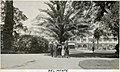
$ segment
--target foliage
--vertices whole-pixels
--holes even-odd
[[[13,1],[11,0],[10,1],[8,0],[4,1],[6,2],[2,1],[1,2],[1,20],[4,24],[3,25],[3,33],[2,31],[3,37],[3,48],[1,49],[6,50],[11,50],[12,43],[14,39],[13,34],[14,31],[16,33],[17,37],[18,35],[15,31],[14,28],[15,30],[18,26],[19,27],[23,28],[21,20],[22,21],[23,21],[27,19],[27,17],[21,12],[23,11],[20,11],[17,7],[16,9],[13,5]]]
[[[109,8],[110,12],[106,14],[102,17],[102,21],[106,24],[103,26],[107,27],[105,28],[109,30],[110,30],[113,35],[119,37],[119,2],[114,2],[116,3],[113,3],[110,9]],[[110,29],[108,29],[108,28],[109,28]]]
[[[94,32],[94,36],[97,41],[97,50],[99,47],[98,43],[99,44],[100,35],[101,36],[103,32],[103,30],[99,29],[98,27]]]
[[[98,1],[93,1],[94,5],[93,8],[95,8],[96,6],[97,10],[96,8],[96,13],[94,21],[96,22],[97,21],[101,22],[102,20],[103,24],[102,22],[103,26],[102,27],[104,28],[102,29],[107,31],[104,33],[109,34],[110,33],[114,35],[115,36],[120,37],[118,36],[119,34],[119,2],[117,1],[102,1],[96,2]]]
[[[13,18],[12,16],[13,22],[12,20],[13,25],[8,24],[11,25],[7,27],[9,28],[10,26],[14,27],[12,29],[12,33],[16,32],[15,33],[15,35],[14,36],[18,34],[16,31],[16,30],[20,28],[24,30],[25,30],[25,26],[24,28],[22,21],[24,21],[28,19],[24,13],[20,10],[18,9],[20,8],[17,8],[12,5],[12,9],[11,12],[13,12]],[[1,3],[1,21],[4,22],[5,22],[5,20],[7,9],[7,3],[6,2],[2,0]],[[2,27],[5,29],[6,29],[6,27]],[[6,1],[9,2],[10,2],[10,1]],[[13,1],[11,1],[11,2],[12,2]]]
[[[74,9],[80,11],[78,12],[79,16],[82,16],[82,12],[86,11],[85,12],[85,15],[84,16],[88,18],[92,19],[93,22],[91,23],[96,22],[94,23],[98,22],[102,22],[100,21],[104,22],[100,24],[104,25],[102,26],[104,31],[105,30],[107,31],[103,34],[107,33],[106,34],[112,33],[114,36],[120,37],[118,36],[119,34],[119,1],[73,1],[73,5],[72,3],[73,8],[76,8]]]
[[[14,52],[21,53],[38,53],[47,52],[48,50],[48,41],[46,39],[36,36],[26,35],[24,35],[22,36],[17,39],[17,43],[16,40],[13,45],[13,46],[14,49],[12,49],[16,51]]]
[[[72,7],[75,8],[73,9],[77,11],[75,12],[79,15],[77,16],[87,16],[82,14],[84,13],[82,12],[86,11],[86,14],[88,14],[88,12],[89,12],[91,8],[93,3],[90,1],[73,1],[72,3]],[[88,15],[87,17],[89,17]]]
[[[50,3],[44,3],[49,6],[50,9],[45,10],[41,10],[40,8],[40,11],[45,13],[50,17],[40,17],[46,21],[43,23],[41,23],[41,26],[44,26],[48,28],[47,30],[51,32],[52,33],[52,37],[53,37],[57,38],[55,39],[61,42],[65,41],[66,40],[70,37],[71,37],[71,34],[70,29],[72,29],[71,20],[71,15],[72,15],[74,11],[73,12],[72,8],[69,8],[69,6],[67,2],[68,1],[50,1]]]
[[[45,12],[49,17],[43,17],[37,16],[36,20],[37,19],[41,19],[40,18],[44,19],[44,22],[39,24],[39,26],[42,25],[40,26],[44,26],[50,29],[48,30],[52,33],[54,34],[52,36],[56,38],[58,41],[63,42],[66,40],[67,40],[74,35],[78,35],[81,36],[86,35],[83,33],[88,33],[89,27],[90,26],[89,21],[91,20],[87,19],[87,20],[82,17],[83,16],[83,12],[80,12],[78,9],[78,11],[73,7],[72,6],[72,2],[68,1],[52,1],[49,3],[44,3],[48,5],[50,9],[44,10],[42,10],[40,9],[41,12]],[[81,11],[84,9],[80,9]],[[82,15],[79,14],[81,13]]]
[[[113,35],[118,37],[118,42],[119,40],[119,1],[81,1],[77,2],[79,1],[74,1],[72,6],[77,10],[79,10],[81,13],[79,14],[81,17],[82,13],[81,15],[82,12],[86,11],[86,14],[84,16],[88,18],[89,18],[89,16],[92,21],[93,24],[93,22],[95,23],[100,22],[104,22],[100,24],[100,32],[99,29],[94,32],[95,33],[94,35],[98,41],[100,37],[99,35],[101,35],[101,31],[102,31],[102,35],[104,35],[108,36],[108,34],[113,34]]]
[[[98,41],[100,37],[101,35],[102,37],[103,30],[102,30],[98,28],[94,31],[94,36]]]
[[[80,37],[85,36],[86,36],[87,33],[88,35],[92,33],[89,31],[93,29],[92,21],[92,17],[91,19],[90,15],[86,15],[92,7],[91,4],[92,6],[92,2],[90,1],[73,1],[72,4],[73,9],[74,7],[75,13],[75,19],[74,17],[73,22],[76,28],[76,33],[74,33],[78,36],[82,36]]]
[[[13,19],[13,1],[6,1],[6,9],[5,16],[6,14],[5,19],[4,23],[5,21],[5,23],[3,27],[3,47],[5,47],[1,49],[3,49],[7,50],[5,49],[10,50],[11,48],[11,47],[13,39],[12,33],[13,29],[14,22]]]
[[[24,21],[28,19],[25,14],[21,11],[19,10],[20,9],[13,6],[13,12],[12,10],[13,14],[14,26],[14,28],[20,27],[24,27],[21,25],[23,25],[21,21]],[[6,2],[2,1],[1,2],[1,21],[4,22],[5,22],[6,13],[7,11],[7,6]]]
[[[95,21],[103,21],[104,25],[103,23],[103,30],[106,30],[106,32],[104,33],[109,34],[110,34],[110,33],[117,37],[118,37],[118,42],[119,40],[119,1],[108,1],[102,2],[104,1],[100,2],[95,2],[95,6],[99,7],[98,10]],[[118,48],[119,41],[118,43],[115,47],[115,48],[117,52],[115,53],[119,53],[119,46]]]

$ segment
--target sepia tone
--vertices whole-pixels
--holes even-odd
[[[1,18],[0,16],[1,22],[0,21],[1,30],[1,64],[1,69],[119,69],[119,1],[11,1],[7,0],[5,1],[1,1]]]

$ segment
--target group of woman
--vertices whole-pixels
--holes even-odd
[[[50,52],[52,57],[67,57],[68,59],[69,55],[69,51],[68,44],[67,42],[62,42],[61,44],[58,42],[54,42],[52,41],[49,43],[50,47],[49,45],[50,49]]]

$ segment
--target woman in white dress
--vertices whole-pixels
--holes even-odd
[[[62,44],[62,49],[61,54],[63,58],[65,54],[65,48],[64,50],[65,46],[63,42]]]

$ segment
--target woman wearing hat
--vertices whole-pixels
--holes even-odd
[[[63,58],[65,54],[65,46],[63,41],[62,43],[62,47],[61,54]]]

